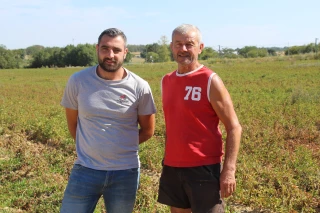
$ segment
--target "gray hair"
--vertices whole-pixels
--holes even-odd
[[[125,43],[125,47],[127,44],[127,40],[126,35],[123,33],[124,32],[116,28],[110,28],[105,30],[100,34],[100,36],[98,38],[98,44],[100,44],[101,38],[105,35],[107,35],[109,37],[116,38],[114,37],[120,36],[122,37]]]
[[[199,44],[202,42],[202,36],[200,30],[196,26],[189,24],[183,24],[179,26],[174,29],[172,33],[172,39],[175,33],[185,34],[191,31],[192,31],[196,32],[197,36],[197,37]]]

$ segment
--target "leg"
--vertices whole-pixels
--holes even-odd
[[[160,179],[158,197],[158,202],[167,205],[171,207],[171,212],[176,213],[182,212],[182,213],[186,212],[191,213],[190,209],[191,205],[190,204],[189,199],[183,187],[183,182],[181,179],[181,168],[177,168],[164,165],[162,171],[162,173]]]
[[[68,184],[64,193],[64,197],[62,202],[62,206],[60,212],[63,213],[77,212],[78,213],[86,213],[93,212],[99,199],[101,196],[101,190],[104,185],[98,184],[103,180],[103,176],[101,171],[94,170],[75,164],[73,168],[69,179]],[[98,177],[101,176],[102,178]]]
[[[132,213],[133,211],[135,201],[136,197],[136,193],[138,188],[140,173],[140,168],[133,168],[133,169],[113,171],[108,171],[108,182],[103,192],[103,196],[107,212],[110,213]]]

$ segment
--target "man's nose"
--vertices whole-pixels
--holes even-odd
[[[110,49],[107,53],[107,57],[112,58],[114,57],[114,52],[111,50]]]
[[[183,51],[187,51],[187,49],[186,45],[182,45],[181,48]]]

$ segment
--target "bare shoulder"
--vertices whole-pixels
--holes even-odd
[[[211,95],[218,95],[220,93],[228,93],[228,92],[222,80],[219,76],[220,75],[217,74],[213,75],[210,83],[210,91]]]

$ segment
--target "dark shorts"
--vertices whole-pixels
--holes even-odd
[[[173,207],[186,209],[191,208],[192,212],[195,213],[224,212],[224,204],[220,196],[220,184],[219,180],[220,176],[220,164],[216,164],[212,165],[208,165],[196,167],[179,168],[166,166],[164,164],[160,180],[158,199],[158,202]]]

